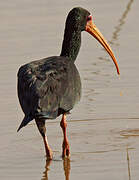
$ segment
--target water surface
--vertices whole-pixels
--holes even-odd
[[[138,180],[139,174],[139,110],[139,97],[138,93],[139,85],[138,75],[139,77],[138,49],[139,45],[138,26],[138,18],[139,14],[138,10],[139,2],[131,0],[125,1],[113,1],[109,0],[103,1],[81,1],[77,3],[72,0],[65,3],[53,0],[51,1],[39,1],[35,0],[13,1],[7,0],[0,3],[0,19],[1,23],[0,32],[0,50],[1,65],[0,68],[0,80],[1,84],[0,89],[0,107],[1,111],[0,116],[0,179],[7,180],[15,179],[43,180],[64,179],[71,180],[82,179],[95,180],[107,180],[111,179],[116,180]],[[54,152],[54,160],[50,162],[46,161],[43,144],[42,140],[34,122],[30,124],[18,133],[16,131],[20,123],[23,118],[23,114],[18,103],[16,87],[17,80],[16,75],[19,67],[29,61],[60,54],[61,47],[66,16],[69,10],[76,6],[80,6],[84,7],[90,11],[96,24],[110,44],[115,53],[119,64],[121,74],[119,78],[114,66],[110,58],[97,41],[84,31],[82,34],[82,45],[76,63],[81,76],[83,89],[82,98],[80,102],[68,117],[68,133],[71,149],[71,158],[63,161],[61,157],[62,132],[59,123],[60,118],[46,123],[49,143]]]

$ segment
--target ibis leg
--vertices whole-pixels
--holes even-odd
[[[62,119],[60,123],[60,125],[63,131],[63,136],[64,136],[63,140],[63,144],[62,149],[63,147],[62,157],[65,158],[63,157],[68,156],[69,158],[70,154],[69,145],[68,139],[66,133],[67,124],[66,120],[66,116],[67,115],[63,114]]]
[[[39,131],[42,136],[44,143],[46,154],[47,159],[51,160],[52,158],[52,151],[50,147],[49,146],[46,134],[45,120],[41,119],[35,119],[37,126]]]

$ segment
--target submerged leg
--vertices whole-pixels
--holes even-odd
[[[46,135],[45,120],[41,119],[35,119],[37,126],[39,131],[42,136],[44,142],[46,154],[47,159],[52,159],[52,153],[51,149],[48,144],[47,136]]]
[[[60,125],[63,131],[63,137],[64,135],[63,143],[63,147],[62,145],[63,149],[62,155],[63,159],[66,155],[67,156],[69,157],[70,155],[69,144],[68,139],[66,133],[67,122],[66,121],[66,116],[67,115],[63,114],[62,119],[60,123]]]

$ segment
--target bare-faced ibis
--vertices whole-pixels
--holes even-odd
[[[117,73],[119,74],[119,70],[118,65],[112,51],[110,47],[102,35],[97,28],[92,20],[91,14],[86,10],[80,7],[72,8],[67,17],[65,28],[64,38],[61,52],[60,56],[54,56],[46,58],[39,60],[33,61],[20,67],[18,74],[18,95],[20,104],[25,116],[21,124],[18,129],[18,131],[27,124],[34,119],[39,131],[42,136],[44,142],[47,159],[52,159],[52,152],[48,144],[46,135],[45,120],[50,119],[54,119],[61,115],[62,117],[60,124],[63,131],[63,135],[64,137],[62,146],[63,150],[62,157],[69,156],[70,152],[68,140],[66,134],[66,126],[67,128],[66,116],[74,106],[80,100],[81,92],[81,83],[79,74],[77,69],[74,63],[78,54],[80,48],[81,42],[81,32],[84,31],[88,32],[98,40],[110,55],[117,69]]]

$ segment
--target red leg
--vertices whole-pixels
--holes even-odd
[[[46,134],[45,121],[42,119],[43,120],[39,119],[35,119],[37,126],[39,131],[42,136],[44,143],[46,154],[47,159],[50,160],[52,159],[52,151],[48,144],[48,142]]]
[[[63,114],[62,119],[60,123],[60,125],[63,131],[63,137],[64,135],[63,143],[63,147],[62,145],[63,149],[62,155],[63,159],[66,155],[67,156],[69,157],[70,155],[69,144],[68,139],[66,133],[67,122],[66,121],[66,116],[67,115]]]
[[[45,136],[44,135],[43,139],[45,147],[46,154],[47,160],[51,160],[52,158],[52,151],[48,143],[47,137]]]

